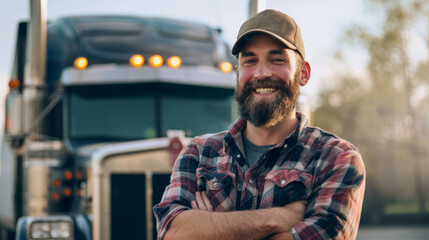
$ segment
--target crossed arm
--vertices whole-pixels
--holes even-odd
[[[325,163],[322,168],[317,168],[318,180],[310,187],[314,197],[308,199],[307,216],[305,220],[301,222],[305,208],[303,203],[295,202],[282,207],[277,207],[245,211],[213,212],[210,202],[204,193],[200,193],[196,187],[196,175],[188,169],[198,167],[198,162],[189,153],[176,167],[176,175],[172,176],[172,182],[164,194],[163,201],[154,208],[158,223],[159,238],[167,239],[293,239],[291,232],[292,226],[301,239],[330,239],[334,238],[347,239],[355,239],[358,228],[365,184],[365,171],[361,157],[357,151],[341,146],[342,142],[332,141],[332,145],[338,144],[344,151],[337,150],[333,155],[329,147],[319,159]],[[195,194],[196,201],[190,203],[183,199],[190,199],[191,194]]]
[[[176,216],[172,222],[164,238],[165,240],[174,239],[268,239],[272,240],[277,239],[293,239],[290,229],[302,220],[305,208],[306,201],[295,202],[283,207],[279,207],[263,209],[243,211],[225,212],[214,212],[205,192],[200,193],[196,192],[196,200],[191,203],[193,209],[185,211]]]

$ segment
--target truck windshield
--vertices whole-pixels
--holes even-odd
[[[233,99],[233,89],[189,86],[155,83],[138,84],[83,86],[70,87],[67,91],[68,101],[68,135],[71,140],[94,141],[116,141],[145,139],[157,137],[163,137],[167,135],[167,130],[184,130],[187,137],[226,130],[236,118],[236,111]]]

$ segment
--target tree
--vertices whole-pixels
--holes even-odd
[[[315,112],[315,124],[336,133],[357,145],[363,155],[367,170],[367,193],[365,197],[369,212],[373,212],[379,207],[370,208],[391,201],[403,202],[417,202],[419,214],[426,210],[425,202],[429,195],[425,195],[425,189],[429,180],[424,173],[429,171],[428,152],[429,136],[428,132],[429,118],[429,60],[428,56],[429,50],[429,4],[424,0],[365,0],[367,8],[375,9],[384,17],[381,25],[377,31],[371,31],[369,27],[361,24],[354,24],[345,32],[344,39],[348,44],[360,48],[368,54],[367,78],[357,77],[347,73],[335,76],[338,80],[335,84],[325,85],[320,94],[320,105]],[[423,49],[419,49],[422,56],[411,55],[411,51],[415,38],[419,38],[425,44]],[[343,50],[339,50],[337,56],[340,61]],[[407,182],[403,179],[412,179]]]

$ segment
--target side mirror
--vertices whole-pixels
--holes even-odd
[[[9,93],[6,98],[5,115],[5,129],[4,136],[6,140],[10,143],[13,148],[17,148],[21,146],[23,142],[24,138],[23,130],[22,109],[22,94],[16,89],[11,89]]]

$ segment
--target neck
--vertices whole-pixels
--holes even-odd
[[[265,128],[257,127],[252,124],[248,121],[247,126],[245,130],[246,138],[254,144],[259,146],[277,144],[283,141],[287,137],[294,132],[296,128],[298,123],[298,119],[296,117],[296,112],[294,111],[288,115],[280,122],[277,125]]]

